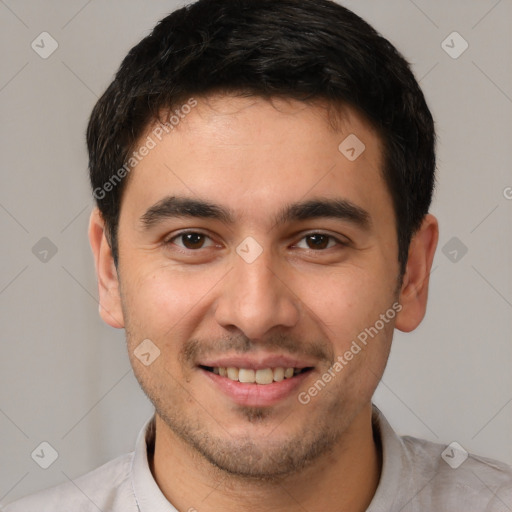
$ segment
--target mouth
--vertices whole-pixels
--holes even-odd
[[[283,367],[254,369],[250,368],[224,367],[215,367],[199,365],[201,369],[231,380],[237,382],[248,384],[268,385],[277,382],[281,382],[286,379],[291,379],[297,376],[311,371],[313,367],[296,368],[292,367]]]
[[[290,360],[286,365],[281,361],[282,366],[278,366],[279,362],[260,362],[260,364],[253,364],[248,362],[235,367],[235,362],[219,361],[224,366],[201,364],[196,367],[207,380],[209,387],[217,390],[226,398],[232,403],[247,407],[267,407],[281,403],[288,399],[293,399],[298,393],[298,389],[314,372],[314,366],[302,366],[299,362],[294,363]]]

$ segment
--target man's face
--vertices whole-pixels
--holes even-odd
[[[234,474],[268,476],[290,473],[322,454],[338,440],[370,400],[386,365],[395,320],[387,320],[355,355],[317,386],[317,393],[308,391],[351,346],[358,335],[374,325],[397,299],[398,253],[393,205],[380,171],[383,166],[379,136],[350,108],[336,132],[328,124],[326,111],[303,103],[276,101],[273,105],[261,98],[214,97],[198,103],[173,131],[159,141],[149,130],[141,140],[141,145],[149,134],[157,144],[132,172],[123,195],[118,234],[120,299],[130,358],[136,376],[167,428],[216,465]],[[232,223],[217,216],[173,216],[172,197],[208,202],[232,213]],[[315,209],[293,209],[284,220],[281,215],[291,204],[312,201],[345,201],[340,215],[315,216]],[[133,353],[144,339],[160,349],[160,356],[146,367]],[[354,161],[352,143],[338,148],[351,133],[364,143],[365,149]],[[224,377],[226,367],[241,369],[240,380],[273,381],[269,384],[235,381],[237,370]],[[295,368],[295,376],[282,379],[282,369]]]

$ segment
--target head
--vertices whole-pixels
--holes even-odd
[[[125,329],[134,373],[164,422],[172,432],[217,467],[237,475],[269,477],[293,471],[313,461],[339,439],[370,400],[386,365],[394,327],[410,332],[422,321],[426,306],[429,272],[437,242],[437,222],[428,212],[435,181],[435,137],[433,121],[423,95],[406,61],[388,41],[352,12],[329,0],[200,0],[167,16],[127,55],[113,81],[93,109],[87,132],[91,182],[97,206],[91,217],[90,234],[99,279],[101,314],[110,325]],[[265,401],[243,394],[224,393],[212,368],[244,365],[251,369],[292,365],[302,370],[288,396]],[[328,372],[332,374],[326,389],[305,400],[305,392]],[[354,354],[340,370],[332,368],[348,350]],[[153,354],[142,364],[139,351]]]

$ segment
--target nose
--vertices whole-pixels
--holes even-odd
[[[300,312],[299,301],[293,290],[293,283],[289,282],[289,273],[283,271],[282,266],[272,264],[272,255],[270,250],[265,250],[250,264],[236,254],[234,258],[234,268],[223,281],[217,302],[215,313],[216,320],[222,327],[231,329],[235,327],[241,331],[250,339],[256,341],[263,338],[267,332],[276,327],[285,328],[291,328],[297,324]]]

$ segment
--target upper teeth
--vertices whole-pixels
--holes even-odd
[[[293,367],[287,368],[280,367],[276,368],[257,369],[259,370],[230,367],[214,367],[213,372],[221,376],[226,377],[232,380],[246,383],[269,384],[273,382],[279,382],[286,378],[291,378],[295,373],[300,371],[300,369],[295,370]]]

